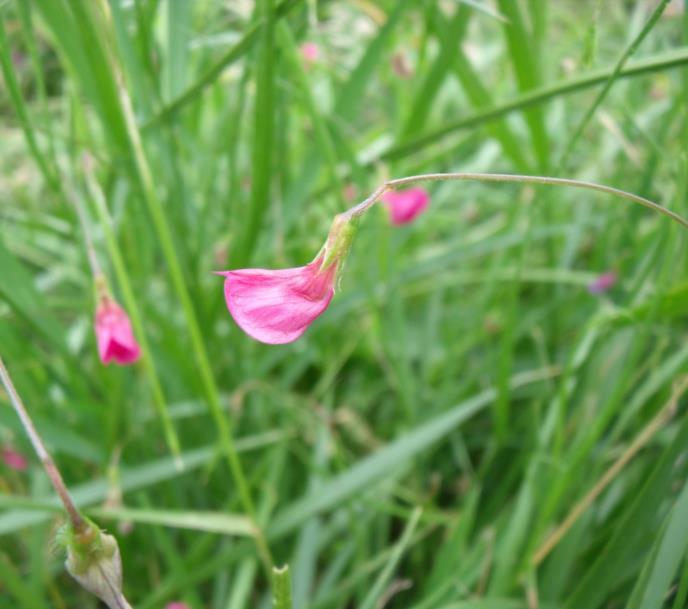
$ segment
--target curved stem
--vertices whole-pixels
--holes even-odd
[[[458,173],[442,173],[424,174],[389,180],[372,193],[373,194],[361,203],[341,215],[347,219],[362,215],[379,200],[386,191],[398,187],[426,181],[472,181],[495,182],[509,182],[548,185],[567,186],[600,192],[622,198],[655,211],[688,228],[688,220],[676,213],[650,200],[635,194],[612,187],[591,182],[565,178],[511,174],[469,173]]]

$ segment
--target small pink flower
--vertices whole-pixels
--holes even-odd
[[[25,471],[28,466],[28,461],[24,455],[10,448],[3,448],[1,451],[3,463],[9,467],[17,471]]]
[[[608,271],[598,276],[598,277],[588,284],[588,290],[591,294],[598,295],[604,293],[614,286],[617,280],[617,273],[614,271]]]
[[[325,311],[334,295],[336,279],[344,258],[348,253],[355,232],[356,218],[346,215],[336,217],[324,246],[312,262],[304,266],[279,270],[259,269],[244,269],[219,272],[225,279],[224,290],[227,307],[238,326],[254,339],[267,344],[283,344],[292,342],[301,336],[315,319]]]
[[[396,191],[392,190],[385,193],[382,198],[388,209],[392,224],[397,225],[401,225],[409,223],[416,219],[427,207],[429,203],[429,195],[427,191],[422,188],[417,187],[401,191]]]
[[[190,609],[190,608],[186,603],[179,601],[175,601],[168,603],[165,607],[165,609]]]
[[[315,43],[310,41],[306,41],[301,45],[300,50],[304,64],[308,67],[316,63],[320,56],[320,50],[319,45]]]
[[[95,322],[95,330],[97,339],[99,356],[103,364],[107,364],[112,360],[121,365],[127,365],[136,361],[140,355],[140,348],[133,334],[129,318],[123,309],[113,300],[107,296],[103,296],[96,311]]]

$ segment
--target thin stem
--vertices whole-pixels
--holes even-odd
[[[509,182],[548,185],[567,186],[596,191],[625,199],[648,208],[665,216],[676,222],[684,227],[688,228],[688,220],[676,213],[646,198],[612,187],[590,182],[564,178],[510,174],[464,173],[436,173],[432,174],[423,174],[396,179],[388,180],[369,197],[361,203],[341,215],[345,220],[362,215],[379,200],[386,191],[398,187],[425,181],[472,181],[495,182]]]
[[[32,444],[34,449],[66,510],[74,530],[78,532],[83,531],[87,528],[87,524],[74,504],[58,469],[47,450],[28,413],[20,397],[13,384],[9,374],[1,357],[0,358],[0,378],[10,399],[12,405],[19,418],[24,429]]]

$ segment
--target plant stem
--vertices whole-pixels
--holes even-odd
[[[8,371],[0,356],[0,378],[10,399],[11,403],[21,422],[22,426],[30,440],[35,451],[41,462],[67,513],[73,529],[77,532],[81,532],[87,529],[87,524],[72,500],[60,473],[52,458],[48,452],[27,411],[20,397],[13,384]]]
[[[349,219],[360,216],[376,203],[386,191],[399,187],[426,181],[472,181],[495,182],[508,182],[565,186],[596,191],[625,199],[648,208],[669,218],[688,229],[688,220],[676,213],[646,198],[612,187],[590,182],[564,178],[510,174],[468,173],[442,173],[424,174],[389,180],[377,189],[365,200],[342,214],[343,219]]]

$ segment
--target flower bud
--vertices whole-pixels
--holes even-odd
[[[66,525],[61,536],[61,542],[66,546],[67,554],[65,565],[68,572],[82,587],[99,598],[112,609],[131,609],[122,593],[122,570],[120,553],[116,539],[98,528],[93,522],[86,520],[85,530],[77,531],[70,525]]]

